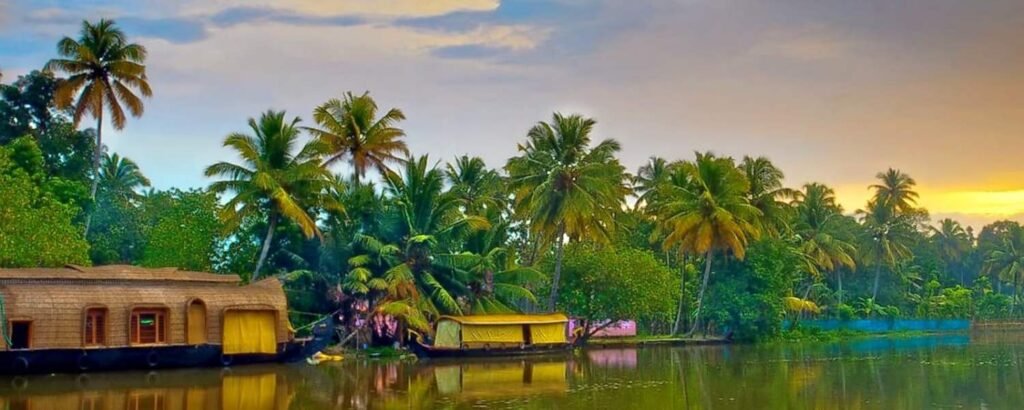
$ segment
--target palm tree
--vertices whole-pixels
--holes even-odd
[[[759,157],[753,158],[745,155],[740,165],[750,185],[748,196],[750,203],[760,211],[762,215],[758,220],[758,226],[760,231],[773,237],[777,237],[784,232],[789,230],[789,222],[792,209],[784,200],[793,197],[794,191],[781,185],[785,174],[766,157]]]
[[[394,232],[384,232],[381,238],[365,235],[356,235],[357,247],[364,251],[353,264],[353,269],[346,278],[346,288],[361,290],[364,283],[366,290],[387,290],[387,302],[404,301],[408,305],[435,316],[440,313],[461,314],[463,310],[457,298],[467,291],[467,273],[445,263],[449,259],[441,255],[451,254],[449,245],[468,233],[490,227],[488,221],[482,217],[462,215],[458,196],[444,189],[444,175],[438,168],[429,165],[427,156],[406,161],[403,174],[389,170],[385,175],[385,193],[394,203],[382,218],[394,219]],[[367,268],[366,261],[376,261],[373,265],[381,275],[374,275],[374,269]],[[380,280],[371,282],[375,277]]]
[[[319,128],[304,128],[327,145],[327,158],[323,165],[328,166],[347,157],[355,171],[356,182],[363,177],[371,167],[383,174],[387,171],[389,163],[399,163],[410,154],[406,144],[402,139],[405,135],[404,131],[395,125],[406,118],[401,110],[393,108],[377,119],[378,106],[368,92],[357,96],[348,91],[342,99],[332,99],[315,108],[313,116]]]
[[[913,241],[914,228],[912,219],[910,215],[900,214],[876,201],[872,200],[868,204],[867,209],[858,211],[861,216],[861,221],[864,228],[863,244],[864,260],[875,265],[875,272],[872,290],[872,300],[877,300],[877,293],[879,288],[881,269],[886,266],[892,271],[901,261],[911,257],[910,245]]]
[[[663,184],[667,183],[670,175],[670,165],[664,158],[653,156],[649,158],[648,162],[639,168],[637,174],[633,179],[633,190],[639,195],[636,204],[638,208],[642,205],[647,205],[651,202],[652,198],[657,192],[657,188]]]
[[[948,218],[939,221],[938,227],[933,226],[929,227],[932,234],[930,238],[937,248],[942,259],[945,263],[947,272],[951,270],[952,266],[959,264],[966,253],[970,251],[972,241],[970,236],[960,223]],[[964,269],[959,266],[960,280],[961,286],[965,285]]]
[[[251,281],[258,278],[269,251],[275,230],[282,219],[296,224],[307,238],[320,234],[312,211],[316,209],[344,211],[336,199],[337,182],[328,171],[321,166],[320,158],[325,147],[317,140],[305,143],[296,154],[292,152],[298,143],[299,130],[296,125],[300,121],[297,117],[288,122],[284,111],[266,111],[258,119],[250,118],[248,124],[253,134],[231,133],[225,139],[223,145],[234,150],[242,158],[242,163],[218,162],[204,170],[207,177],[219,176],[225,178],[211,183],[209,189],[216,193],[232,192],[234,196],[225,204],[223,216],[230,227],[237,227],[244,218],[255,217],[266,218],[268,227]]]
[[[919,194],[914,189],[917,183],[913,178],[899,170],[890,168],[887,171],[878,173],[876,177],[881,182],[869,186],[869,189],[875,190],[873,200],[879,205],[888,209],[893,213],[908,214],[914,211]]]
[[[1012,282],[1014,289],[1013,303],[1011,307],[1011,314],[1015,311],[1019,298],[1019,288],[1024,270],[1024,229],[1016,228],[1004,237],[1001,243],[987,253],[984,265],[985,273],[993,274],[999,279]]]
[[[71,107],[73,111],[73,120],[76,127],[86,113],[96,119],[96,142],[93,157],[93,179],[90,197],[95,200],[99,180],[98,175],[103,147],[102,140],[103,110],[105,105],[110,115],[112,125],[118,130],[123,129],[126,122],[125,107],[133,117],[139,118],[143,113],[145,105],[136,93],[148,98],[153,94],[147,79],[145,61],[147,53],[143,46],[128,42],[125,35],[112,20],[101,19],[95,24],[83,21],[78,41],[65,36],[57,45],[59,58],[50,60],[44,68],[48,71],[62,71],[70,76],[59,82],[54,92],[54,103],[59,108]],[[86,216],[85,232],[88,233],[92,213]]]
[[[127,157],[121,157],[115,153],[111,155],[104,154],[102,165],[99,171],[99,184],[106,192],[124,199],[137,199],[139,195],[136,190],[142,187],[150,187],[150,181],[144,176],[136,163]]]
[[[684,162],[673,168],[672,182],[664,186],[657,196],[658,202],[652,204],[651,211],[659,221],[660,229],[667,233],[663,245],[665,249],[677,248],[682,252],[704,256],[705,266],[695,314],[697,319],[688,333],[692,334],[699,326],[703,298],[708,285],[715,252],[730,251],[737,259],[743,259],[748,242],[759,235],[757,221],[763,214],[748,201],[749,183],[730,157],[719,158],[710,153],[697,153],[695,162]],[[674,332],[679,333],[681,313],[676,320]],[[683,311],[683,300],[681,295],[679,312]]]
[[[877,300],[881,269],[884,265],[892,269],[903,259],[908,258],[911,254],[909,247],[913,240],[914,222],[920,212],[915,207],[919,194],[915,191],[916,181],[908,175],[898,170],[890,168],[886,171],[876,174],[879,183],[868,186],[875,192],[866,209],[857,212],[861,215],[866,234],[865,258],[875,264],[875,275],[871,299]]]
[[[549,238],[555,242],[555,269],[552,279],[547,309],[554,310],[557,301],[565,239],[574,240],[589,238],[602,242],[608,241],[610,231],[614,228],[615,214],[621,211],[628,190],[624,168],[614,156],[620,149],[619,143],[609,138],[591,147],[591,133],[597,121],[578,115],[565,116],[555,112],[550,122],[539,122],[528,131],[526,143],[519,146],[520,156],[509,159],[505,168],[509,175],[509,185],[514,197],[514,210],[528,220],[532,231],[540,236]]]
[[[498,172],[487,167],[484,161],[479,157],[471,157],[464,155],[457,158],[454,164],[450,163],[446,166],[445,176],[451,185],[451,191],[459,197],[467,214],[480,215],[489,209],[502,207],[506,202],[503,186],[504,182]]]
[[[854,255],[856,250],[853,244],[842,238],[842,233],[839,223],[844,217],[841,206],[837,203],[834,190],[827,186],[817,183],[804,184],[803,190],[794,192],[792,202],[795,213],[793,229],[800,243],[800,251],[810,263],[808,267],[812,276],[820,276],[822,272],[836,272],[839,300],[842,305],[842,268],[855,269]]]

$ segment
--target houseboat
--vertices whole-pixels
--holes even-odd
[[[572,346],[568,337],[568,318],[562,314],[545,314],[543,315],[485,315],[463,316],[442,316],[437,320],[432,343],[424,341],[422,336],[418,335],[412,345],[414,352],[421,357],[438,358],[449,357],[513,356],[567,351]]]
[[[62,268],[0,269],[0,321],[6,322],[0,353],[0,373],[11,374],[81,372],[110,370],[226,366],[254,363],[299,361],[325,348],[333,333],[333,317],[315,324],[310,338],[296,339],[288,320],[286,299],[281,283],[273,277],[243,286],[238,276],[183,271],[172,268],[150,269],[118,265],[91,267],[69,265]]]

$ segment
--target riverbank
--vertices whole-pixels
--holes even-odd
[[[615,338],[598,338],[588,340],[584,347],[612,348],[654,346],[690,346],[713,345],[719,345],[733,343],[729,340],[721,337],[706,337],[702,336],[694,337],[683,337],[663,335],[656,336],[638,336]]]
[[[792,343],[815,342],[833,342],[873,338],[895,338],[893,339],[954,334],[965,334],[970,333],[970,329],[941,330],[904,330],[882,331],[872,331],[845,329],[836,329],[826,330],[818,328],[805,328],[801,327],[784,331],[778,337],[765,341],[769,343]]]

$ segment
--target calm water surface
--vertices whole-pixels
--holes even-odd
[[[646,409],[915,409],[931,408],[1024,409],[1024,333],[989,333],[893,339],[873,339],[837,344],[620,349],[589,350],[570,355],[522,360],[480,360],[461,362],[382,363],[349,361],[315,366],[309,365],[240,367],[228,370],[194,370],[0,378],[0,409],[176,410],[181,409],[255,410],[381,408],[407,409],[411,408]]]

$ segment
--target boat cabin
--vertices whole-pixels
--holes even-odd
[[[568,318],[562,314],[547,314],[545,315],[486,315],[464,316],[442,316],[437,323],[433,347],[442,349],[483,348],[515,348],[529,346],[564,345],[568,343],[567,334]]]
[[[149,348],[166,346],[219,345],[224,354],[276,354],[279,345],[292,339],[285,295],[281,284],[273,277],[242,287],[238,276],[184,271],[173,268],[150,269],[118,265],[87,267],[69,265],[62,268],[0,269],[0,320],[5,321],[0,351],[59,349]]]

